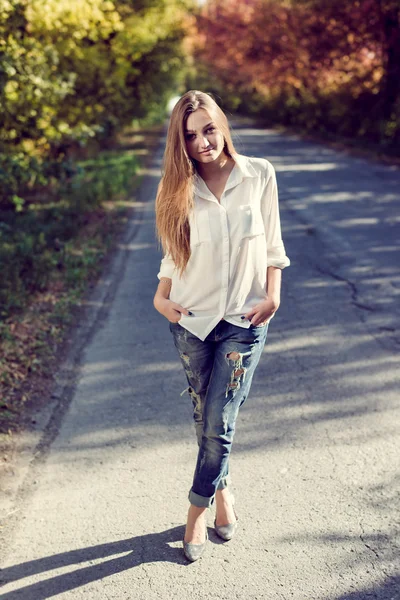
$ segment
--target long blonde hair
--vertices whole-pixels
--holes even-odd
[[[236,153],[231,137],[228,122],[225,115],[211,96],[201,91],[192,90],[183,95],[173,109],[168,129],[163,164],[163,175],[159,185],[156,200],[156,226],[158,239],[161,243],[164,253],[168,253],[172,258],[181,276],[190,257],[190,238],[189,215],[193,207],[194,176],[196,171],[195,161],[190,158],[186,149],[185,126],[189,115],[199,109],[203,109],[207,111],[224,138],[224,152],[229,157]]]

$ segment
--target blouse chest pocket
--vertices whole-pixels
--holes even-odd
[[[240,224],[239,226],[242,239],[243,238],[248,238],[260,235],[265,234],[265,229],[263,220],[261,212],[257,206],[251,205],[241,205],[239,208],[239,214]]]
[[[190,217],[190,246],[196,246],[202,243],[211,241],[211,234],[209,214],[205,208],[198,210]]]

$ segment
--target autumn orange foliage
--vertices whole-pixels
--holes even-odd
[[[299,123],[309,128],[334,129],[344,134],[355,134],[390,143],[399,138],[400,120],[400,2],[396,0],[337,0],[333,2],[326,0],[213,0],[204,5],[197,16],[196,33],[193,42],[196,63],[205,65],[219,79],[221,97],[230,96],[238,108],[258,112],[287,123]]]

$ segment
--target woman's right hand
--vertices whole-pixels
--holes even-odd
[[[190,311],[178,304],[168,299],[156,296],[154,299],[154,306],[158,312],[159,312],[172,323],[177,323],[180,319],[182,313],[188,316],[191,315]]]

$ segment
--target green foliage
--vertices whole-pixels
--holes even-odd
[[[0,311],[3,316],[12,308],[22,307],[31,292],[46,288],[51,270],[65,267],[67,245],[76,233],[86,214],[108,200],[114,199],[127,188],[137,165],[135,158],[127,153],[123,156],[104,151],[99,155],[98,148],[110,146],[116,132],[132,122],[150,123],[164,118],[166,103],[184,81],[186,60],[183,47],[185,12],[191,0],[145,0],[138,2],[119,0],[3,0],[0,4],[0,104],[2,108],[2,123],[0,131]]]
[[[6,316],[11,309],[22,308],[31,294],[46,288],[56,269],[65,270],[73,277],[79,275],[79,269],[86,268],[94,256],[74,257],[71,251],[75,238],[90,212],[104,201],[117,198],[126,192],[138,167],[137,157],[129,153],[120,156],[112,152],[105,152],[98,158],[77,163],[75,175],[65,182],[56,201],[43,201],[31,202],[26,208],[22,205],[20,211],[7,210],[0,212],[0,260],[2,276],[0,280],[0,318]]]
[[[64,183],[70,168],[69,156],[87,147],[94,138],[106,142],[125,125],[137,119],[148,121],[161,118],[168,97],[174,94],[184,78],[186,60],[182,46],[185,12],[191,0],[157,0],[138,2],[118,0],[4,0],[0,5],[0,99],[3,120],[0,132],[0,207],[20,207],[22,202],[14,197],[25,199],[34,190],[50,187],[54,193],[58,182]]]

